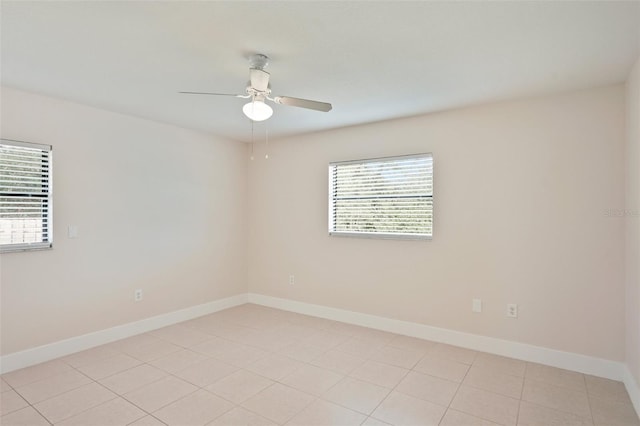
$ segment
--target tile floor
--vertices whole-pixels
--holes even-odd
[[[247,304],[3,375],[1,379],[0,425],[68,425],[91,426],[132,425],[428,425],[457,426],[476,425],[603,426],[640,425],[638,418],[622,383],[540,365],[308,316]]]

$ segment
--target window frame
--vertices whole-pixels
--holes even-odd
[[[424,240],[429,241],[433,239],[434,210],[435,210],[433,203],[434,195],[434,161],[432,152],[430,152],[415,154],[391,156],[362,159],[342,161],[330,162],[328,169],[328,230],[329,236],[381,239],[406,240]],[[426,158],[430,159],[431,165],[431,195],[425,196],[431,199],[431,234],[408,234],[388,232],[358,232],[338,231],[334,230],[334,191],[332,190],[333,182],[333,175],[332,171],[333,167],[341,165],[358,164],[409,159],[414,158]]]
[[[44,208],[45,212],[41,214],[41,218],[46,227],[43,227],[43,234],[42,241],[27,243],[16,243],[0,244],[0,253],[51,249],[53,246],[53,178],[52,170],[53,158],[53,150],[51,145],[41,144],[1,138],[0,143],[2,146],[34,149],[46,152],[46,174],[42,173],[42,187],[45,188],[40,196],[29,192],[19,193],[8,191],[2,191],[0,185],[0,197],[4,198],[19,197],[37,198],[43,200]],[[41,167],[43,171],[45,167]]]

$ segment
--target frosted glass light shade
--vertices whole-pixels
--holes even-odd
[[[249,118],[254,121],[263,121],[271,117],[273,113],[273,109],[262,101],[253,101],[248,103],[243,106],[243,113]]]

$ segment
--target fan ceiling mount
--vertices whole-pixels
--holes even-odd
[[[254,54],[249,59],[249,74],[250,80],[245,90],[245,94],[233,94],[202,92],[188,92],[184,91],[178,93],[187,94],[222,96],[229,96],[239,98],[250,99],[250,102],[243,106],[243,110],[244,114],[253,121],[262,121],[267,119],[272,115],[273,111],[270,106],[265,103],[267,100],[278,104],[297,107],[325,112],[332,110],[332,105],[328,103],[298,98],[283,96],[271,96],[270,75],[265,69],[269,63],[269,59],[266,55],[260,54]]]

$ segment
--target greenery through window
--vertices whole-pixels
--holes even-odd
[[[433,219],[433,159],[431,154],[416,155],[330,163],[329,168],[329,235],[370,236],[392,238],[419,238],[428,239],[432,237]]]
[[[51,176],[51,146],[1,139],[0,144],[0,251],[10,251],[47,248],[52,246]]]

